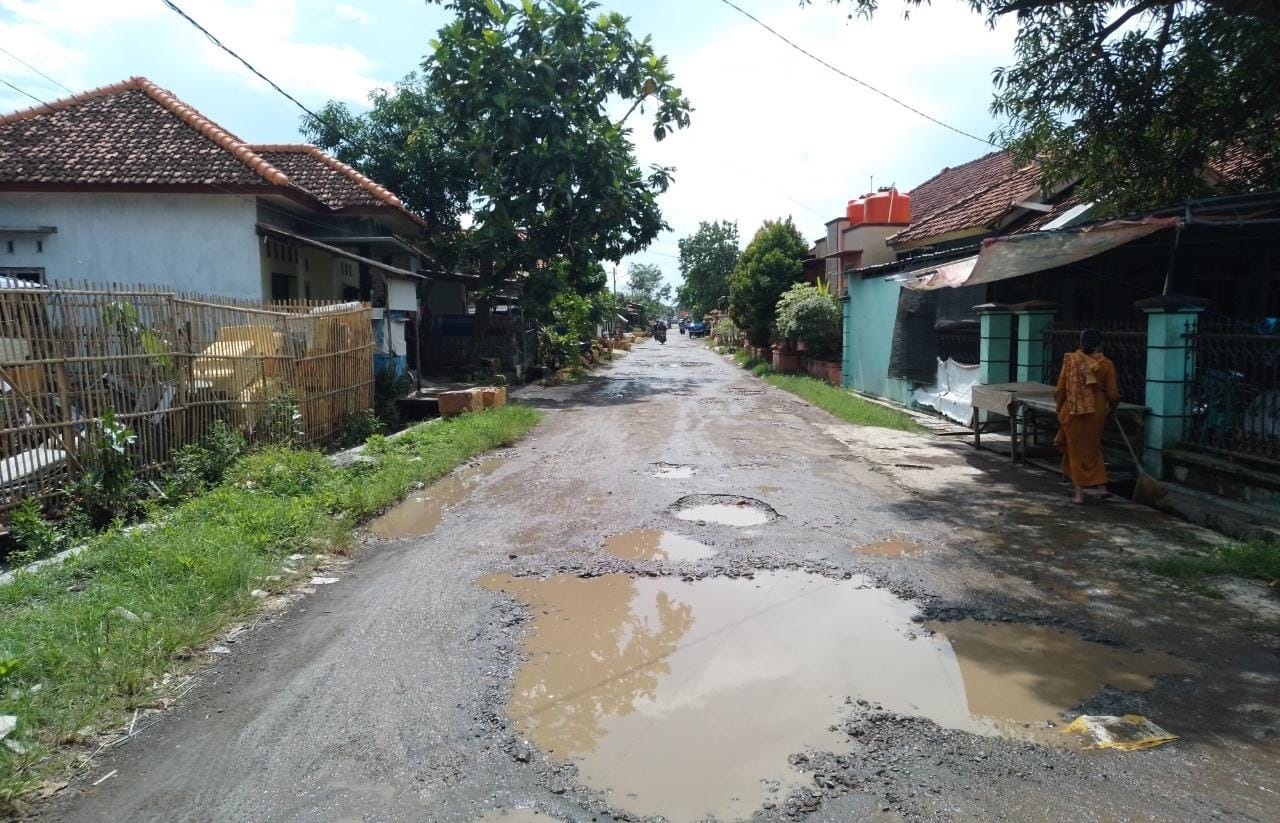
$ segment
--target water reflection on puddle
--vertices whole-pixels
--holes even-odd
[[[915,607],[884,591],[798,572],[770,572],[748,579],[709,578],[693,582],[664,578],[558,576],[543,580],[497,575],[480,581],[486,588],[508,592],[531,607],[532,625],[525,639],[526,661],[516,673],[508,710],[520,733],[558,760],[575,761],[583,784],[611,793],[611,804],[639,815],[663,815],[675,823],[705,818],[732,819],[749,816],[774,792],[775,801],[805,778],[787,765],[787,756],[811,746],[840,751],[842,736],[827,729],[842,714],[845,696],[872,700],[893,711],[931,718],[943,726],[987,734],[1003,731],[1032,736],[1021,724],[1059,719],[1058,714],[1109,683],[1126,688],[1150,689],[1150,675],[1177,663],[1123,652],[1043,628],[959,623],[938,626],[940,634],[912,639],[921,629],[910,621]]]
[[[900,537],[895,537],[853,548],[854,553],[886,557],[892,557],[915,556],[923,552],[923,548],[917,544],[908,541]]]
[[[692,539],[673,532],[646,529],[617,534],[606,538],[604,545],[605,551],[618,558],[628,560],[653,560],[694,561],[708,558],[715,553],[713,549]]]
[[[665,479],[685,479],[693,477],[695,473],[695,469],[691,466],[667,464],[658,464],[652,476]]]
[[[463,500],[474,488],[482,478],[491,474],[507,462],[501,458],[489,458],[472,467],[444,478],[432,485],[414,493],[389,511],[372,522],[370,528],[373,534],[382,538],[400,538],[425,536],[430,533],[440,524],[445,510]]]
[[[682,509],[675,512],[675,517],[688,521],[700,521],[740,527],[747,527],[761,525],[769,521],[769,517],[762,509],[746,504],[705,504]]]

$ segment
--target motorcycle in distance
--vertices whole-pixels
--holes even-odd
[[[667,328],[664,323],[659,322],[654,325],[652,332],[654,338],[661,344],[665,344]]]
[[[687,321],[683,319],[679,323],[679,334],[684,335],[687,330]]]

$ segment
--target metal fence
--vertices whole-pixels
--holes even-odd
[[[1144,405],[1147,367],[1147,322],[1143,319],[1130,322],[1101,323],[1055,323],[1044,333],[1047,359],[1045,381],[1056,384],[1064,355],[1079,348],[1080,333],[1086,328],[1098,328],[1103,334],[1103,351],[1116,366],[1118,387],[1123,401]]]
[[[137,438],[128,451],[140,471],[153,471],[166,465],[176,449],[199,438],[220,419],[257,441],[287,436],[301,443],[323,443],[335,437],[350,416],[373,406],[372,331],[366,304],[301,301],[273,304],[193,296],[140,286],[29,287],[9,281],[0,290],[0,516],[26,499],[52,499],[93,465],[98,422],[109,408]]]
[[[943,360],[951,359],[957,363],[967,365],[978,365],[980,361],[981,336],[979,326],[972,325],[938,329],[936,333],[937,339],[938,359]]]
[[[1192,415],[1186,430],[1186,440],[1194,445],[1248,457],[1280,462],[1280,328],[1273,322],[1250,322],[1202,319],[1188,328],[1188,355],[1194,378],[1189,384],[1188,407]]]

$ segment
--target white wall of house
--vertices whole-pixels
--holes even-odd
[[[219,194],[0,192],[0,268],[43,268],[45,280],[87,280],[91,282],[164,285],[176,290],[240,298],[263,299],[259,241],[255,232],[256,208],[253,197]],[[5,226],[55,226],[57,233],[39,236],[2,233]],[[14,241],[14,252],[8,253],[9,240]],[[37,251],[37,240],[42,241],[43,251]]]

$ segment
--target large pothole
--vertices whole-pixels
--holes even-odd
[[[977,733],[1058,739],[1059,714],[1099,691],[1104,684],[1135,690],[1151,689],[1154,674],[1186,670],[1171,658],[1123,651],[1042,627],[964,622],[937,625],[935,634],[913,622],[915,606],[860,580],[833,580],[804,572],[776,571],[743,578],[700,579],[559,576],[541,580],[498,575],[481,581],[488,588],[509,593],[530,607],[532,622],[524,641],[525,661],[515,676],[507,710],[519,732],[553,758],[576,764],[579,782],[607,794],[612,805],[641,816],[660,814],[672,822],[746,817],[772,797],[777,801],[807,778],[788,764],[788,755],[806,750],[841,751],[841,740],[833,731],[847,699],[869,700],[897,713],[928,718],[943,726]]]
[[[735,495],[711,494],[682,496],[672,507],[672,513],[679,519],[695,522],[714,523],[738,527],[748,527],[762,525],[778,518],[777,512],[767,504],[757,499]]]

